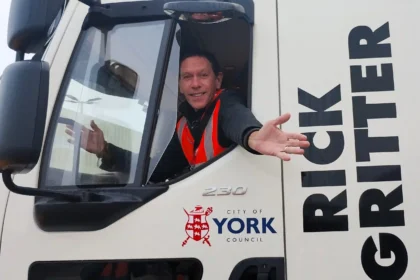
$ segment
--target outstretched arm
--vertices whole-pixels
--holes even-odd
[[[291,117],[289,113],[283,115],[262,125],[253,114],[250,109],[245,106],[245,102],[241,95],[235,92],[227,93],[222,96],[220,115],[219,120],[224,133],[229,139],[245,148],[248,151],[255,154],[260,154],[279,157],[281,160],[290,161],[290,154],[302,155],[304,151],[303,149],[309,147],[309,143],[305,135],[298,133],[291,133],[281,130],[278,126],[287,122]]]
[[[251,111],[246,105],[245,100],[242,95],[234,91],[223,92],[221,99],[221,104],[219,116],[219,125],[225,136],[235,143],[241,146],[248,151],[257,155],[259,153],[249,148],[247,140],[252,132],[257,131],[263,126],[256,118]]]

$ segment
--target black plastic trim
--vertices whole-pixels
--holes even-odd
[[[82,26],[82,30],[85,30],[92,26],[110,29],[119,24],[126,24],[130,23],[171,19],[163,10],[163,6],[164,2],[160,0],[155,0],[151,1],[145,1],[129,2],[105,4],[97,5],[90,7],[89,12]]]
[[[59,261],[55,260],[47,261],[36,261],[30,264],[28,271],[28,280],[46,280],[50,272],[62,274],[67,270],[80,271],[78,276],[82,279],[92,279],[92,277],[96,278],[102,271],[105,265],[109,263],[127,262],[134,277],[139,277],[143,276],[144,270],[145,267],[140,265],[168,264],[173,270],[181,273],[185,270],[187,271],[196,268],[193,280],[202,279],[204,270],[202,262],[196,258],[159,258],[155,259],[127,259],[85,260],[67,260]],[[186,262],[194,265],[197,267],[185,266]],[[180,263],[181,267],[178,266]]]
[[[246,20],[252,25],[254,24],[255,16],[254,0],[227,0],[228,2],[235,3],[242,5],[244,7],[246,16]]]
[[[247,104],[248,108],[252,108],[252,84],[253,78],[253,55],[254,43],[253,45],[254,38],[253,25],[251,25],[250,30],[249,49],[248,68],[248,77],[247,100]]]
[[[79,2],[81,2],[89,6],[99,5],[101,4],[101,0],[79,0]]]
[[[77,194],[70,194],[42,189],[38,189],[29,187],[24,187],[16,185],[13,181],[12,176],[12,170],[7,170],[2,172],[2,178],[5,185],[11,192],[22,195],[33,196],[39,196],[53,198],[61,199],[66,201],[77,202],[82,200],[81,196]]]
[[[245,259],[240,262],[235,266],[230,275],[229,280],[240,280],[245,271],[250,268],[255,267],[259,274],[258,279],[281,280],[286,280],[285,276],[284,257],[268,257],[266,258],[253,258]],[[270,277],[274,272],[275,278]],[[268,277],[263,278],[260,274]]]
[[[48,232],[67,231],[93,231],[100,230],[112,224],[121,218],[149,202],[167,191],[170,188],[162,186],[162,187],[123,188],[115,188],[92,192],[76,190],[62,191],[64,193],[75,193],[80,194],[83,198],[82,202],[69,203],[65,201],[43,197],[37,200],[35,204],[35,219],[39,227],[43,230]]]

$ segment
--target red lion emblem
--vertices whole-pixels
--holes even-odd
[[[184,212],[187,214],[188,218],[185,228],[186,234],[189,236],[183,241],[182,246],[184,247],[187,243],[189,239],[194,239],[192,240],[198,241],[203,240],[202,244],[206,243],[211,246],[209,239],[210,238],[209,233],[209,225],[207,221],[207,217],[213,212],[212,207],[208,207],[205,212],[202,206],[196,206],[195,209],[190,211],[189,214],[184,208]]]

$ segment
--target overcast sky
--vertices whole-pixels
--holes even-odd
[[[14,62],[15,56],[15,52],[10,49],[7,44],[7,34],[8,16],[10,5],[11,0],[0,0],[1,2],[0,15],[0,73],[2,73],[5,67],[9,64],[13,62]]]

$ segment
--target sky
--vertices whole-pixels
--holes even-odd
[[[0,76],[6,66],[11,63],[14,62],[15,58],[15,52],[10,49],[7,44],[7,33],[8,17],[10,6],[10,4],[11,0],[0,0],[2,3],[1,2],[0,15],[0,48]]]

